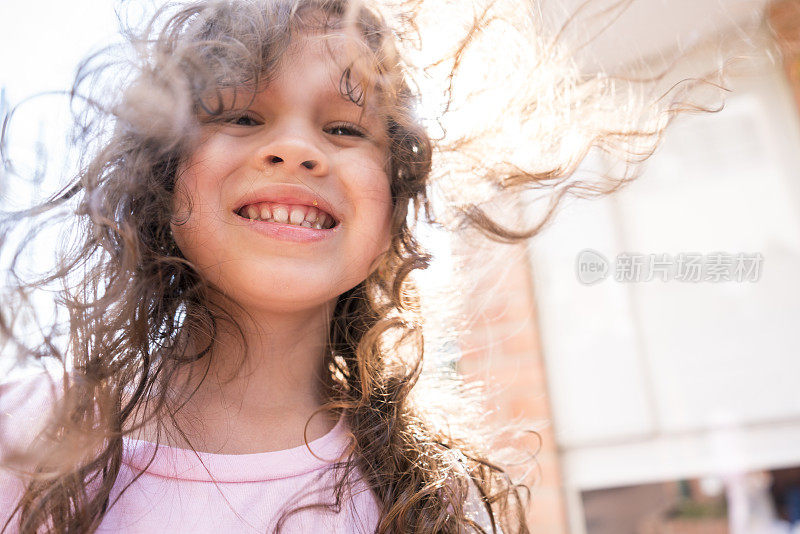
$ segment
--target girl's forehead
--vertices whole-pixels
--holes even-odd
[[[344,37],[338,34],[300,34],[294,36],[288,47],[279,59],[274,73],[267,73],[270,80],[289,71],[297,71],[307,74],[313,71],[330,75],[337,79],[344,73],[354,59],[352,51],[353,46],[348,46]]]
[[[377,88],[375,70],[363,41],[342,32],[306,32],[293,35],[292,41],[273,68],[265,72],[257,83],[228,86],[221,89],[225,108],[246,106],[261,99],[267,99],[278,91],[304,93],[314,92],[314,97],[336,101],[361,108],[368,113],[374,113],[377,108]]]
[[[283,54],[279,62],[279,68],[285,68],[298,62],[307,62],[316,63],[320,66],[324,65],[330,69],[341,74],[346,71],[357,72],[366,77],[370,77],[370,71],[376,68],[371,64],[371,60],[374,55],[368,50],[365,40],[354,32],[337,30],[324,32],[318,31],[293,32],[291,41],[287,49]]]

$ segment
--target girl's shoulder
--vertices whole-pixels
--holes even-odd
[[[29,371],[17,372],[0,380],[0,451],[4,456],[11,448],[26,448],[43,428],[50,414],[60,389],[59,383],[50,372],[40,369]]]
[[[481,495],[476,485],[472,482],[469,483],[469,492],[464,507],[464,514],[471,519],[488,534],[504,534],[498,525],[494,531],[492,527],[492,522],[486,507],[486,504]]]
[[[491,517],[487,508],[487,504],[482,495],[477,484],[472,478],[463,463],[457,462],[450,476],[450,483],[458,485],[466,481],[467,483],[467,494],[462,506],[464,515],[475,523],[485,534],[503,534],[503,532],[497,524],[493,529]],[[481,531],[474,529],[468,529],[467,532],[472,533]]]
[[[57,396],[58,382],[48,373],[38,369],[35,371],[17,372],[0,380],[0,529],[11,519],[8,532],[19,532],[13,518],[17,511],[16,507],[25,490],[28,480],[27,476],[20,473],[17,469],[23,467],[9,461],[9,455],[18,452],[24,452],[33,442],[46,423]]]

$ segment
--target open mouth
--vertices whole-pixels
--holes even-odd
[[[245,205],[234,212],[239,216],[251,220],[277,223],[321,230],[333,229],[338,223],[332,215],[315,206],[269,202],[259,202]]]

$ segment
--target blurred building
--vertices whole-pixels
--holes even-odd
[[[742,71],[731,79],[725,109],[718,114],[685,116],[676,121],[640,179],[609,199],[569,202],[553,225],[526,247],[484,255],[487,271],[469,299],[470,332],[463,340],[462,372],[499,387],[493,402],[496,420],[537,419],[546,421],[538,460],[541,470],[530,515],[534,532],[543,534],[776,533],[800,532],[800,314],[800,128],[800,0],[772,2],[691,0],[665,2],[638,0],[608,30],[612,40],[598,41],[588,64],[607,68],[635,59],[668,55],[676,43],[699,42],[705,37],[754,35],[767,44]],[[595,266],[606,270],[593,279],[584,275]],[[641,45],[619,46],[623,37]]]

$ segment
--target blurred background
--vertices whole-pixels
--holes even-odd
[[[524,246],[480,249],[481,268],[466,298],[467,331],[460,339],[458,369],[469,378],[494,386],[489,409],[496,423],[539,420],[542,440],[530,514],[533,532],[544,534],[771,534],[800,532],[800,286],[800,90],[800,0],[634,0],[580,58],[586,72],[659,62],[688,46],[711,38],[705,57],[702,47],[691,61],[713,64],[715,39],[758,37],[752,42],[765,44],[745,72],[729,80],[725,109],[718,114],[680,116],[638,180],[614,196],[599,200],[570,200],[547,231]],[[3,0],[0,13],[0,114],[33,93],[67,88],[80,58],[112,41],[117,30],[114,3],[84,0],[23,3]],[[44,176],[38,156],[63,144],[63,99],[50,103],[46,98],[37,100],[29,119],[15,122],[14,142],[34,148],[20,154],[15,164],[30,167],[30,176]],[[553,20],[565,16],[583,4],[580,0],[551,0],[538,6]],[[24,202],[37,194],[3,180],[3,202]],[[439,236],[428,237],[454,254],[467,253]],[[431,271],[437,276],[448,276],[446,264]],[[586,163],[601,168],[603,160]]]
[[[501,386],[494,396],[495,418],[502,421],[538,418],[548,423],[541,431],[540,471],[530,516],[534,532],[545,534],[770,534],[800,532],[800,286],[800,124],[800,1],[748,2],[729,0],[635,0],[590,48],[582,60],[588,75],[598,66],[611,70],[632,62],[656,64],[695,43],[712,38],[690,61],[711,64],[717,43],[729,38],[751,40],[756,47],[749,68],[730,79],[723,112],[678,117],[639,180],[604,200],[571,200],[548,229],[512,254],[499,247],[481,260],[492,264],[468,301],[470,334],[463,339],[460,369],[476,379]],[[543,7],[564,13],[581,6],[579,0],[543,3]]]

